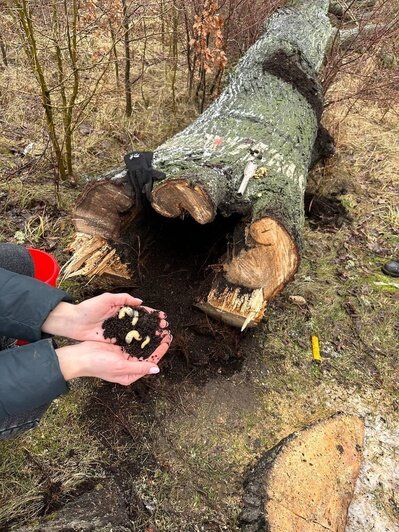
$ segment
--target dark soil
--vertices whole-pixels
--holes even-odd
[[[304,199],[305,205],[305,214],[309,222],[310,227],[314,229],[321,228],[325,230],[331,229],[334,230],[341,227],[345,224],[350,223],[352,220],[347,210],[342,203],[339,198],[333,195],[329,196],[323,196],[307,192]]]
[[[122,292],[126,291],[143,300],[145,305],[165,311],[173,337],[171,347],[161,363],[162,372],[175,382],[186,378],[188,374],[195,383],[205,382],[215,372],[229,375],[240,369],[242,361],[242,355],[239,344],[243,334],[238,330],[213,320],[195,308],[194,303],[206,295],[222,257],[226,253],[230,238],[239,217],[225,218],[218,216],[213,223],[202,226],[191,219],[168,219],[158,215],[151,209],[135,219],[116,246],[119,255],[123,261],[129,264],[134,285],[117,287],[114,291]]]
[[[135,309],[139,314],[137,323],[133,326],[131,317],[128,314],[121,318],[117,315],[108,319],[103,322],[104,338],[116,338],[116,344],[121,346],[130,356],[145,359],[149,357],[159,345],[161,340],[161,330],[159,324],[159,319],[157,311],[150,313],[140,307]],[[136,330],[140,336],[139,340],[133,339],[131,343],[126,343],[125,337],[131,330]],[[150,340],[149,343],[143,347],[141,347],[147,336]]]

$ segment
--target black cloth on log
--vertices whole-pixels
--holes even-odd
[[[153,168],[152,169],[153,152],[133,152],[125,155],[124,159],[127,169],[127,178],[135,193],[136,207],[143,207],[143,196],[145,196],[148,201],[151,201],[151,193],[154,180],[161,180],[165,178],[165,174]]]

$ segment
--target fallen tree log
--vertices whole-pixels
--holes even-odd
[[[329,0],[301,0],[293,6],[278,10],[267,22],[265,33],[249,50],[237,65],[228,85],[219,98],[191,125],[155,150],[153,166],[167,176],[153,187],[151,204],[154,210],[165,217],[182,217],[188,214],[201,225],[211,223],[219,211],[224,217],[239,213],[242,221],[236,229],[230,254],[223,261],[207,297],[197,305],[209,314],[235,326],[254,326],[261,320],[268,301],[282,290],[296,272],[300,263],[301,232],[304,220],[303,200],[308,170],[314,157],[313,151],[323,109],[323,95],[318,75],[333,31],[328,16]],[[90,223],[95,234],[103,225],[103,212],[90,210],[94,203],[89,200],[89,192],[75,210],[75,222],[85,220],[85,230],[90,233]],[[123,177],[115,179],[115,172],[104,179],[123,187]],[[115,236],[115,232],[105,224],[106,234]],[[99,184],[92,190],[99,190]]]

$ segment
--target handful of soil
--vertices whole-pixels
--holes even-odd
[[[159,345],[162,338],[155,333],[160,330],[159,324],[160,320],[158,315],[158,311],[149,312],[140,307],[133,308],[128,306],[123,306],[117,315],[105,320],[102,325],[104,338],[116,338],[116,344],[122,347],[130,356],[145,359],[149,357]]]

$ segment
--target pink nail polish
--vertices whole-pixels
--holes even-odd
[[[151,367],[149,371],[150,374],[156,374],[160,372],[160,371],[159,367],[155,366],[153,367]]]

